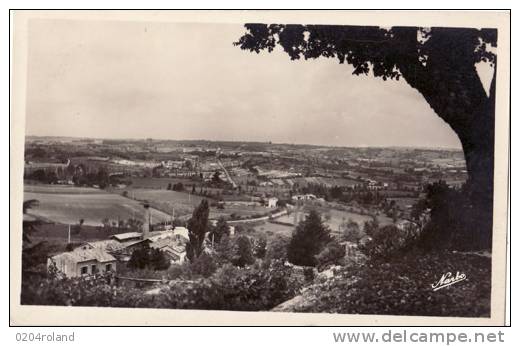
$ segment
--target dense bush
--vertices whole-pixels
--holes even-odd
[[[336,241],[332,240],[323,249],[316,257],[316,260],[319,267],[324,267],[328,265],[337,264],[341,264],[345,258],[346,252],[345,246],[340,244]]]
[[[247,268],[238,268],[229,264],[224,265],[208,278],[192,280],[176,280],[163,287],[158,294],[146,294],[145,289],[129,288],[116,285],[114,277],[109,274],[92,277],[84,277],[68,279],[58,279],[55,275],[49,274],[38,276],[24,277],[22,281],[22,292],[21,303],[28,305],[63,305],[86,306],[136,307],[159,308],[204,309],[249,311],[268,310],[284,301],[289,299],[298,293],[302,283],[300,279],[293,274],[292,268],[285,266],[278,261],[274,261],[267,269],[257,265]]]
[[[140,269],[163,270],[167,269],[170,265],[169,259],[165,256],[161,250],[148,247],[150,246],[143,246],[143,247],[135,249],[132,254],[130,259],[127,264],[128,267],[134,269]]]
[[[210,229],[208,236],[214,243],[219,243],[222,237],[225,236],[229,236],[230,234],[230,228],[228,224],[224,218],[220,217],[217,222],[215,226]]]
[[[267,245],[266,253],[265,258],[267,261],[278,260],[285,261],[287,258],[287,250],[289,243],[290,239],[281,235],[277,234],[271,239]]]
[[[358,223],[357,223],[351,219],[348,219],[348,221],[344,223],[341,224],[341,228],[343,231],[343,239],[350,242],[357,243],[358,243],[361,238],[362,238],[362,234]]]
[[[267,240],[265,236],[260,236],[259,238],[254,241],[254,246],[253,252],[255,257],[261,259],[265,257],[267,250]]]
[[[359,247],[369,258],[383,258],[383,259],[401,255],[404,252],[410,250],[414,245],[418,236],[418,230],[412,227],[408,227],[401,229],[393,225],[387,225],[382,227],[377,231],[372,233],[372,239]]]
[[[57,183],[59,179],[55,172],[51,171],[47,171],[43,169],[38,169],[33,172],[29,174],[26,174],[24,178],[26,179],[33,180],[43,183],[48,184],[53,184]]]
[[[419,245],[424,248],[429,249],[446,249],[465,250],[488,249],[484,244],[491,244],[491,234],[488,230],[492,228],[492,217],[483,219],[481,214],[483,209],[476,204],[466,186],[461,189],[455,189],[449,186],[444,181],[440,181],[426,186],[426,198],[415,205],[413,212],[415,218],[426,209],[430,209],[430,220],[427,224],[422,233]]]
[[[208,277],[212,275],[217,269],[217,265],[216,258],[212,256],[205,252],[203,252],[200,256],[191,261],[189,265],[191,272],[195,275],[199,275],[203,277]]]

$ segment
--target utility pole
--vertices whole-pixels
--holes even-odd
[[[72,243],[71,242],[71,227],[69,223],[68,228],[68,244]]]

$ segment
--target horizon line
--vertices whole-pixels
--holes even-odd
[[[455,150],[464,152],[462,148],[447,146],[446,147],[440,146],[431,146],[399,145],[359,145],[353,146],[339,145],[321,144],[299,143],[275,142],[267,140],[265,141],[243,140],[205,139],[168,139],[164,138],[142,137],[109,138],[105,137],[85,136],[50,135],[25,135],[25,139],[32,137],[62,138],[81,139],[109,140],[132,141],[144,141],[148,140],[157,141],[187,142],[191,141],[210,142],[216,143],[220,142],[243,143],[255,143],[275,145],[309,146],[317,147],[338,148],[353,148],[357,149],[368,148],[388,148],[411,149],[416,149]]]

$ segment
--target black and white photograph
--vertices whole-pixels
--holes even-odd
[[[323,20],[327,13],[250,11],[155,12],[139,11],[21,11],[14,25],[14,60],[13,87],[15,92],[17,151],[10,162],[19,169],[11,184],[11,213],[19,216],[10,225],[11,277],[16,276],[12,298],[20,309],[38,308],[39,314],[23,314],[22,324],[52,308],[66,308],[68,316],[83,325],[81,308],[96,308],[100,317],[122,308],[148,324],[147,311],[173,312],[180,319],[185,311],[271,313],[258,324],[280,323],[276,316],[312,316],[312,324],[320,324],[320,316],[349,316],[350,323],[364,324],[386,316],[429,318],[459,318],[462,324],[504,324],[509,114],[509,13],[459,14],[460,24],[440,11],[431,11],[436,20],[423,20],[425,13],[400,15],[393,11],[361,17],[351,11],[331,11],[329,20]],[[225,323],[216,319],[205,324]]]

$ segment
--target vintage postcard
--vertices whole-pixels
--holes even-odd
[[[505,316],[509,117],[510,15],[507,11],[452,12],[428,11],[15,11],[11,12],[11,131],[10,316],[12,325],[503,325]]]

